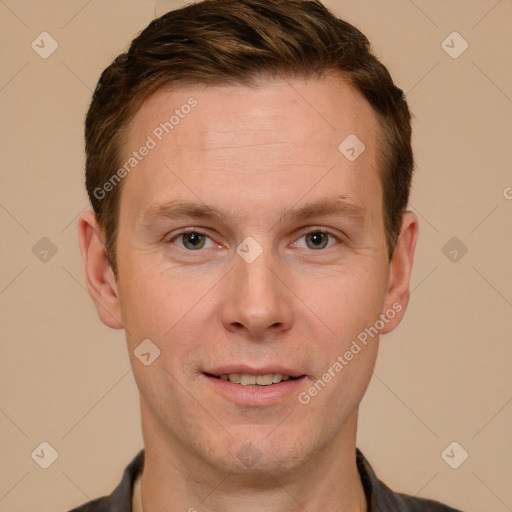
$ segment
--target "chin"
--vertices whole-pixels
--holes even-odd
[[[218,453],[209,453],[218,456],[212,463],[224,472],[242,476],[259,476],[271,474],[273,476],[287,474],[300,467],[309,459],[314,449],[315,442],[306,435],[290,434],[290,426],[282,427],[282,436],[277,435],[275,430],[267,428],[259,432],[241,432],[234,434],[229,445],[220,450],[214,450]]]

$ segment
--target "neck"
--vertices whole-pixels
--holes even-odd
[[[237,512],[241,510],[248,512],[289,512],[330,510],[334,512],[355,512],[366,511],[366,500],[356,464],[355,449],[357,411],[347,421],[338,436],[298,468],[277,474],[271,472],[255,475],[232,474],[213,468],[185,450],[176,442],[170,442],[151,417],[143,416],[143,432],[145,451],[144,469],[134,493],[134,512],[176,512],[180,511],[199,512]]]

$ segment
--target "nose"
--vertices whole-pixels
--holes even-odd
[[[251,339],[274,337],[279,333],[290,329],[293,319],[293,295],[284,282],[284,275],[280,275],[279,266],[275,264],[271,251],[264,251],[257,259],[249,263],[237,255],[234,263],[235,267],[227,276],[224,284],[221,317],[222,323],[225,329]]]

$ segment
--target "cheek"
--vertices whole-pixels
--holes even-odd
[[[179,319],[186,314],[187,305],[183,292],[178,283],[173,282],[168,275],[162,273],[161,269],[153,269],[146,266],[126,265],[120,268],[120,281],[119,285],[120,301],[124,324],[128,334],[149,337],[161,338],[164,333],[168,332]]]
[[[205,300],[200,298],[205,295],[204,286],[179,281],[164,273],[152,273],[147,271],[133,272],[132,277],[122,289],[122,312],[125,323],[127,341],[132,353],[143,340],[149,339],[161,350],[157,361],[164,374],[175,376],[180,372],[190,371],[197,356],[204,349],[208,340],[203,319],[206,317]]]
[[[374,324],[379,317],[384,301],[384,294],[386,286],[385,277],[377,272],[360,272],[346,271],[337,279],[333,276],[328,287],[324,287],[322,291],[318,290],[308,298],[308,303],[313,304],[312,309],[320,312],[319,317],[332,330],[343,346],[348,340],[353,339],[364,329]]]
[[[311,310],[319,311],[318,328],[325,334],[315,336],[315,356],[317,363],[313,377],[301,403],[314,402],[313,409],[323,410],[326,406],[339,421],[344,420],[339,416],[345,414],[359,403],[370,381],[378,350],[378,333],[374,327],[379,317],[383,303],[383,292],[385,288],[382,276],[373,275],[369,273],[347,273],[326,289],[323,294],[318,293],[310,297]]]
[[[343,423],[360,402],[370,382],[378,351],[378,332],[373,328],[380,315],[381,300],[376,300],[376,292],[371,288],[356,287],[352,290],[348,288],[331,295],[331,300],[325,303],[321,320],[331,328],[324,336],[318,336],[315,340],[315,358],[318,364],[308,386],[298,398],[300,403],[321,415],[327,414],[329,424],[336,425]]]

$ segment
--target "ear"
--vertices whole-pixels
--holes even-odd
[[[89,209],[80,215],[78,223],[80,248],[85,268],[86,281],[89,292],[96,306],[100,318],[103,323],[111,328],[118,329],[123,327],[117,287],[114,275],[109,263],[104,243],[103,231],[97,221],[93,210]]]
[[[414,255],[419,229],[417,216],[412,212],[406,211],[403,216],[401,225],[401,229],[390,265],[388,285],[382,314],[386,316],[388,320],[380,331],[380,334],[385,334],[396,328],[404,316],[409,301],[410,279]]]

